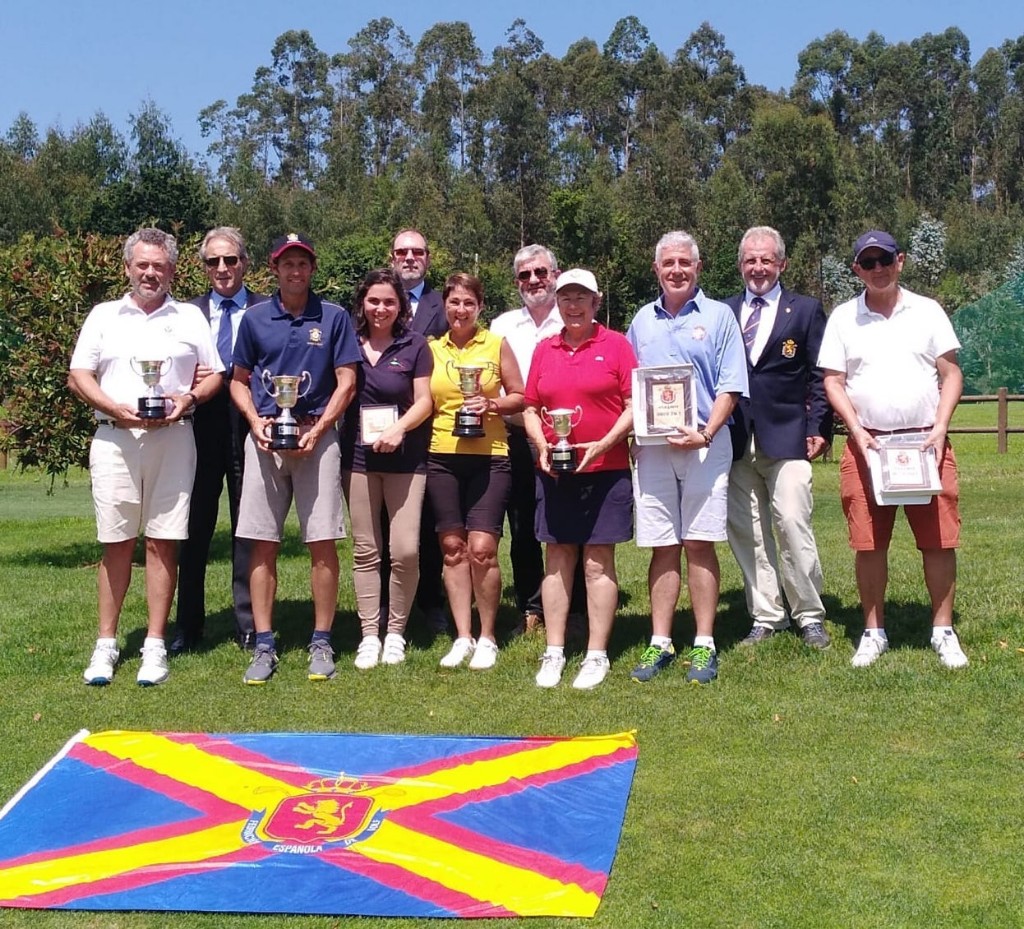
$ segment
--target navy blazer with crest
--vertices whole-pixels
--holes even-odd
[[[735,460],[740,458],[748,445],[751,431],[756,434],[759,449],[767,456],[786,459],[806,459],[806,437],[821,436],[831,444],[833,431],[833,412],[826,398],[823,382],[823,370],[816,364],[827,318],[821,300],[782,289],[774,326],[756,364],[748,362],[749,398],[740,397],[730,426]],[[722,300],[732,308],[739,322],[746,291]]]

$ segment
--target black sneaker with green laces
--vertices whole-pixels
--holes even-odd
[[[670,644],[666,647],[651,645],[645,649],[638,665],[631,673],[630,677],[635,682],[647,682],[670,665],[676,656],[675,648]]]

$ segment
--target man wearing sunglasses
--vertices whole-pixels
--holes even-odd
[[[394,237],[391,254],[391,266],[401,279],[410,301],[412,316],[411,328],[427,337],[439,337],[448,329],[441,294],[433,290],[426,280],[426,275],[430,265],[430,252],[423,235],[415,229],[404,229]]]
[[[506,418],[512,479],[512,486],[507,506],[511,540],[510,555],[516,601],[525,633],[533,631],[543,620],[540,588],[544,574],[543,553],[534,531],[534,521],[536,506],[536,456],[527,439],[522,412]],[[524,382],[528,375],[534,350],[540,342],[561,332],[563,324],[556,302],[556,284],[559,271],[555,254],[543,245],[531,244],[519,250],[512,260],[516,283],[524,303],[523,307],[500,314],[489,326],[492,332],[505,338],[516,357]]]
[[[172,654],[197,647],[202,642],[205,620],[205,579],[210,546],[217,520],[219,500],[226,479],[232,534],[232,588],[237,642],[243,649],[252,649],[255,636],[248,580],[250,542],[235,536],[244,462],[244,440],[249,428],[224,388],[208,403],[197,409],[194,420],[197,461],[189,519],[189,536],[180,548],[175,637],[169,647]],[[248,307],[269,299],[266,295],[250,292],[243,283],[249,264],[244,240],[238,228],[218,226],[207,233],[198,251],[211,287],[207,292],[189,302],[200,308],[209,323],[214,341],[225,367],[224,382],[230,379],[233,348],[240,322]]]
[[[960,345],[946,314],[938,303],[902,288],[899,283],[905,256],[890,233],[873,229],[856,240],[852,269],[866,287],[862,295],[835,308],[828,320],[819,357],[829,401],[846,424],[849,434],[842,460],[840,490],[855,559],[856,576],[866,627],[851,663],[856,667],[870,666],[889,648],[884,623],[884,600],[888,577],[888,552],[897,506],[879,506],[874,497],[869,469],[870,451],[880,449],[879,438],[904,433],[921,434],[921,448],[934,450],[942,488],[928,503],[905,506],[905,512],[922,557],[933,618],[931,644],[945,668],[961,668],[968,663],[952,625],[960,523],[956,459],[946,436],[950,420],[962,392],[963,380],[956,356]]]
[[[430,252],[424,236],[417,229],[407,228],[397,233],[393,240],[390,259],[392,269],[398,274],[409,298],[412,317],[410,328],[429,338],[438,338],[448,330],[448,324],[441,294],[433,289],[425,279],[430,266]],[[433,634],[444,633],[447,628],[444,587],[442,577],[443,561],[429,497],[425,496],[421,518],[420,541],[420,578],[416,595],[416,603],[423,615],[429,631]],[[385,551],[382,556],[382,591],[386,592],[388,588],[387,580],[390,563]],[[385,513],[382,529],[387,547],[387,524]],[[382,603],[382,615],[386,615],[386,604]]]

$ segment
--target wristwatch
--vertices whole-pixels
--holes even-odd
[[[709,447],[712,443],[712,437],[705,428],[698,429],[698,434],[704,439],[705,447]]]

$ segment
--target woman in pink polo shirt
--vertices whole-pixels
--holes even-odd
[[[602,682],[610,669],[607,648],[619,596],[614,556],[615,544],[632,539],[633,500],[627,438],[632,428],[631,379],[637,360],[626,338],[594,321],[602,297],[592,272],[573,268],[558,276],[557,302],[564,326],[561,333],[539,344],[533,356],[525,396],[525,423],[528,436],[539,452],[535,528],[537,540],[546,543],[546,571],[542,586],[547,645],[536,680],[539,687],[555,687],[565,667],[565,633],[574,569],[582,545],[587,595],[589,630],[588,650],[572,686],[589,690]],[[569,410],[563,417],[573,425],[569,442],[576,449],[576,471],[554,471],[552,450],[558,439],[551,423],[550,410]]]

